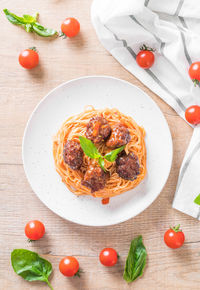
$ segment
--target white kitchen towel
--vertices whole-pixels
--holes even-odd
[[[94,0],[91,9],[92,22],[96,31],[98,38],[103,45],[124,67],[164,100],[183,118],[187,107],[195,104],[200,105],[200,86],[195,88],[188,74],[188,70],[191,63],[200,60],[200,0],[167,0],[163,1],[157,0]],[[200,126],[194,128],[194,132],[192,138],[181,167],[177,187],[173,204],[173,207],[196,218],[200,219],[200,207],[193,202],[195,197],[200,193]],[[140,48],[143,44],[156,49],[156,57],[154,65],[149,69],[144,70],[138,66],[135,59]]]

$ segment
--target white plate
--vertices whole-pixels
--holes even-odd
[[[172,141],[170,132],[166,121],[162,113],[154,101],[145,93],[133,85],[125,81],[111,77],[105,76],[90,76],[72,80],[65,83],[56,88],[52,91],[41,101],[33,112],[28,122],[24,135],[22,153],[25,172],[31,186],[33,190],[44,204],[55,213],[68,220],[82,225],[95,226],[104,226],[116,224],[127,220],[135,216],[140,213],[145,209],[154,201],[161,191],[168,177],[170,171],[172,159]],[[70,116],[82,112],[86,105],[92,105],[96,108],[114,107],[126,114],[132,116],[139,125],[144,127],[146,132],[147,162],[147,175],[140,185],[131,191],[122,194],[111,199],[109,205],[101,205],[101,199],[85,196],[77,197],[66,188],[57,172],[55,171],[52,150],[52,139],[63,122]]]

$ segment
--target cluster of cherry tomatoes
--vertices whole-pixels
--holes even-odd
[[[71,277],[75,275],[79,276],[80,273],[79,264],[78,260],[75,257],[71,256],[66,256],[60,261],[59,265],[59,269],[60,271],[64,276]],[[44,236],[45,232],[45,227],[43,223],[37,220],[33,220],[33,221],[28,222],[25,227],[25,233],[29,241],[35,241],[40,239]],[[99,259],[102,265],[110,267],[113,266],[117,263],[118,257],[118,255],[116,251],[112,248],[105,248],[100,252]]]
[[[20,65],[26,69],[32,69],[36,67],[38,65],[39,61],[39,56],[37,51],[35,47],[27,49],[26,49],[20,53],[19,57],[19,61]],[[69,37],[70,38],[75,36],[79,33],[80,29],[80,24],[78,20],[72,17],[69,17],[64,20],[61,25],[61,36]]]
[[[27,69],[33,69],[38,65],[39,61],[39,56],[37,51],[35,47],[26,49],[20,53],[19,58],[19,62],[21,66]],[[149,69],[154,64],[155,58],[153,49],[143,45],[140,52],[137,54],[136,61],[138,65],[144,69]],[[61,36],[69,37],[70,38],[75,36],[79,33],[80,29],[80,24],[77,19],[73,18],[74,17],[69,17],[64,20],[61,25]],[[185,113],[185,117],[188,122],[194,125],[200,124],[200,106],[194,105],[186,109]],[[192,63],[189,69],[189,75],[195,85],[199,85],[200,79],[200,62]]]
[[[144,44],[141,48],[141,51],[137,54],[136,61],[139,66],[145,69],[149,69],[153,65],[155,60],[154,51],[153,49],[148,47]],[[188,107],[185,112],[185,117],[188,122],[194,125],[200,124],[200,106],[196,105],[195,105]],[[200,62],[195,62],[191,64],[191,65],[188,72],[190,77],[194,83],[196,85],[194,86],[199,85],[200,79]]]
[[[164,235],[164,241],[167,246],[173,249],[179,248],[183,245],[185,238],[184,233],[180,229],[180,225],[178,225],[167,230]],[[65,276],[70,277],[77,275],[78,277],[80,274],[79,263],[77,259],[75,257],[71,256],[66,256],[60,261],[59,265],[59,269],[61,273]],[[28,222],[25,227],[25,233],[29,240],[30,241],[35,241],[41,239],[45,233],[45,227],[43,223],[37,220],[33,220],[33,221]],[[109,267],[110,267],[114,266],[117,262],[119,257],[115,249],[111,248],[105,248],[100,252],[99,257],[99,259],[102,265]]]

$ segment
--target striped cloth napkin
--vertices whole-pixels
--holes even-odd
[[[94,0],[91,9],[92,22],[96,31],[98,38],[106,49],[130,72],[143,82],[148,87],[172,107],[183,119],[185,110],[188,106],[196,104],[200,105],[200,87],[195,87],[188,75],[188,70],[191,63],[196,61],[200,61],[200,4],[199,0],[167,0],[163,1],[157,0]],[[200,220],[200,207],[193,202],[195,197],[200,193],[200,127],[196,126],[180,170],[179,178],[173,203],[173,207],[181,211]],[[139,67],[135,60],[140,47],[144,44],[156,49],[156,60],[152,68],[144,70]]]

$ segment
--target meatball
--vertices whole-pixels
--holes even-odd
[[[120,123],[117,124],[112,127],[112,132],[109,138],[106,143],[106,145],[107,147],[116,148],[127,144],[130,140],[131,139],[129,131],[126,126]]]
[[[100,166],[96,165],[91,165],[89,166],[88,166],[87,170],[85,173],[84,178],[82,181],[82,185],[83,185],[91,189],[91,192],[94,192],[104,188],[106,183],[107,177],[107,175]]]
[[[121,178],[128,180],[132,180],[136,179],[138,174],[140,173],[139,168],[140,168],[138,158],[134,153],[130,153],[127,155],[124,150],[118,157],[116,160],[116,171]]]
[[[87,123],[86,134],[85,132],[86,137],[95,143],[99,143],[102,141],[106,140],[109,136],[111,132],[111,128],[106,119],[102,117],[98,116],[91,118],[88,124]]]
[[[69,167],[74,170],[78,170],[81,166],[83,162],[83,151],[81,147],[79,142],[71,140],[68,140],[65,145],[64,147],[63,154],[63,158],[65,163],[68,164]]]

